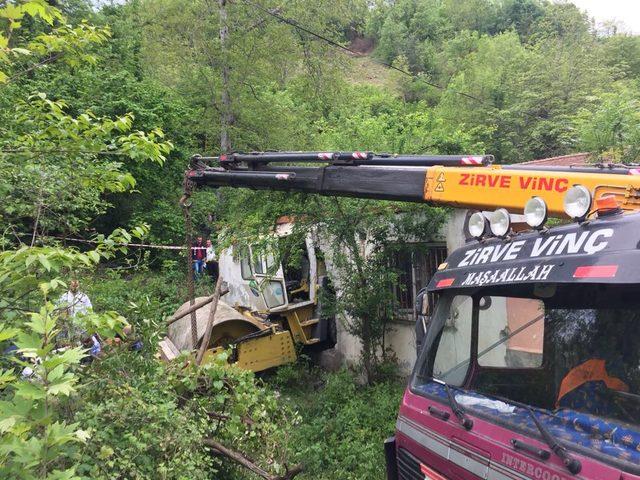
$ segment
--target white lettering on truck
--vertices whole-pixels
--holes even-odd
[[[547,256],[584,253],[589,254],[597,253],[607,247],[608,243],[607,238],[612,238],[614,231],[610,227],[589,232],[574,232],[561,235],[554,235],[547,237],[538,237],[533,243],[531,250],[530,257],[534,258],[542,256]],[[490,245],[485,247],[468,250],[464,253],[464,257],[457,267],[463,267],[498,262],[504,260],[514,260],[519,257],[523,248],[527,242],[523,239],[507,244]]]
[[[555,265],[549,264],[547,265],[540,265],[532,267],[522,267],[500,268],[476,272],[468,273],[460,286],[481,286],[487,284],[533,281],[544,281],[548,278]]]

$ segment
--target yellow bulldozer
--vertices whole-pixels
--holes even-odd
[[[324,262],[319,258],[314,240],[309,234],[302,243],[295,247],[298,260],[295,265],[287,261],[288,252],[284,256],[260,253],[257,249],[232,247],[223,250],[218,254],[219,273],[223,280],[224,294],[217,304],[211,336],[203,361],[227,349],[232,349],[230,361],[243,368],[257,372],[296,361],[298,350],[317,352],[334,346],[336,341],[335,317],[322,310],[321,291],[330,292]],[[186,301],[169,320],[167,336],[160,344],[160,353],[163,358],[169,360],[181,353],[193,351],[200,348],[205,332],[212,302],[206,302],[206,297],[195,298],[194,304]],[[281,218],[273,234],[276,238],[284,238],[291,234],[294,222],[288,218]],[[204,303],[195,312],[197,343],[193,344],[190,309]]]

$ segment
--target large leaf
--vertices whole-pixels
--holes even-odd
[[[46,394],[44,386],[39,384],[26,381],[20,381],[15,387],[15,396],[23,398],[29,400],[40,400],[45,398]]]
[[[87,350],[81,347],[74,347],[61,352],[56,353],[49,356],[42,362],[42,365],[49,370],[53,370],[62,365],[72,365],[80,363],[81,360],[87,356]]]
[[[0,325],[0,342],[4,342],[5,341],[13,338],[17,336],[19,332],[20,331],[16,328],[12,328],[2,325]]]
[[[16,422],[16,418],[14,417],[6,417],[1,419],[0,420],[0,433],[4,433],[8,431],[14,426]]]
[[[29,333],[22,331],[18,335],[15,344],[18,348],[20,353],[28,357],[34,357],[38,351],[42,346],[42,338],[34,333]]]
[[[73,374],[67,373],[50,384],[49,385],[47,391],[50,395],[60,395],[69,396],[74,390],[74,385],[76,382],[75,376]]]

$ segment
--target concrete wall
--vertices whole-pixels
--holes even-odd
[[[467,216],[467,210],[454,209],[450,215],[444,227],[444,233],[448,252],[451,252],[456,249],[462,247],[465,243],[465,235],[464,237],[466,214]]]
[[[385,341],[387,345],[394,353],[398,361],[399,373],[406,376],[410,374],[416,361],[416,345],[415,326],[413,321],[397,320],[392,323]],[[342,356],[344,363],[350,366],[355,366],[360,362],[361,348],[360,340],[346,331],[345,325],[350,320],[344,315],[339,315],[337,322],[337,340],[336,349]],[[416,242],[435,242],[446,241],[449,251],[464,243],[464,238],[461,234],[465,216],[464,211],[456,211],[452,213],[451,217],[441,230],[428,238],[416,239]],[[336,273],[336,269],[333,264],[332,253],[337,246],[328,239],[318,236],[315,240],[324,254],[328,273],[336,290],[340,289],[340,283]],[[362,249],[366,251],[366,243],[361,242]],[[457,228],[459,233],[454,234]]]
[[[439,360],[442,365],[455,365],[468,358],[468,347],[470,340],[470,325],[466,323],[471,319],[471,302],[458,305],[457,323],[455,318],[450,319],[445,329],[443,340],[449,344],[450,348],[446,349]],[[386,339],[386,344],[394,353],[397,359],[400,375],[409,375],[415,363],[417,354],[416,347],[415,324],[411,321],[399,321],[393,321]],[[509,309],[504,299],[495,299],[490,314],[483,316],[482,321],[486,327],[479,346],[480,350],[501,339],[507,324],[512,331],[519,325],[513,325],[513,320],[508,319]],[[465,244],[464,230],[467,210],[453,210],[441,232],[434,237],[422,239],[424,241],[440,241],[445,240],[449,253]],[[336,348],[347,365],[357,365],[360,359],[361,344],[358,338],[348,333],[345,326],[348,319],[343,316],[338,318],[338,336]],[[494,366],[506,366],[509,343],[505,342],[494,349],[484,357],[486,362]],[[339,280],[334,278],[335,270],[331,261],[331,253],[336,246],[327,240],[319,242],[325,254],[328,272],[337,288],[339,288]],[[541,351],[541,345],[534,348],[534,353]],[[531,334],[531,330],[527,330],[527,336]],[[525,316],[527,320],[531,316]],[[520,339],[525,340],[523,335]]]
[[[416,342],[415,327],[414,323],[400,322],[393,322],[392,326],[389,333],[387,343],[397,357],[399,372],[402,375],[408,376],[411,372],[415,363],[417,354],[416,349]]]
[[[386,339],[387,346],[393,351],[397,358],[398,363],[399,373],[404,376],[408,376],[411,372],[416,360],[416,340],[414,326],[412,323],[404,322],[394,322],[391,327]],[[352,366],[358,365],[360,360],[361,348],[360,340],[346,331],[344,323],[346,319],[340,318],[338,325],[338,336],[336,348],[340,353],[345,364]]]

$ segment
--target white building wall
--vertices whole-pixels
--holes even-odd
[[[413,323],[403,322],[393,322],[392,326],[389,333],[387,342],[389,346],[395,354],[397,358],[399,373],[407,377],[411,372],[417,358],[415,326]]]
[[[403,321],[399,320],[392,322],[386,340],[386,345],[395,353],[400,375],[410,375],[417,358],[415,327],[413,321]],[[447,249],[450,252],[464,245],[465,241],[464,230],[467,211],[457,209],[452,211],[441,231],[433,238],[415,239],[426,241],[446,241]],[[339,351],[347,365],[354,366],[359,365],[362,346],[358,337],[351,335],[346,329],[345,324],[347,320],[344,315],[337,318],[337,343],[335,348]],[[495,315],[489,320],[494,324],[487,330],[492,333],[484,337],[485,345],[480,345],[481,348],[499,340],[499,333],[505,323],[506,315],[506,307],[501,315]],[[331,254],[336,245],[325,239],[318,239],[320,247],[324,254],[327,266],[327,270],[337,291],[340,287],[339,282],[335,277]],[[505,353],[506,345],[501,345],[485,358],[493,364],[500,365]],[[464,349],[460,349],[456,355],[461,357],[451,361],[457,363],[467,357]],[[464,335],[456,340],[468,345],[469,337]],[[495,304],[492,314],[499,310]],[[462,315],[463,318],[470,318],[470,315]]]
[[[465,243],[465,238],[464,233],[467,210],[454,209],[450,215],[444,227],[444,233],[448,252],[451,252],[456,249],[462,247]]]
[[[386,339],[386,344],[395,354],[399,369],[399,373],[406,376],[410,374],[416,361],[416,343],[415,326],[413,321],[406,321],[398,320],[391,323]],[[359,338],[349,333],[345,326],[348,321],[345,315],[339,315],[337,319],[337,341],[336,348],[342,356],[345,364],[352,367],[358,365],[360,361],[362,346]],[[456,236],[453,232],[457,225],[464,223],[464,211],[462,211],[462,220],[459,219],[460,211],[456,210],[445,224],[440,232],[437,232],[429,238],[416,239],[416,241],[446,241],[449,251],[464,243],[461,226],[454,242],[459,242],[459,245],[453,247],[449,245],[449,237]],[[335,274],[336,269],[333,264],[332,253],[337,246],[328,239],[318,236],[317,243],[324,254],[328,273],[336,291],[340,289],[340,283]],[[366,248],[363,242],[362,248]]]

